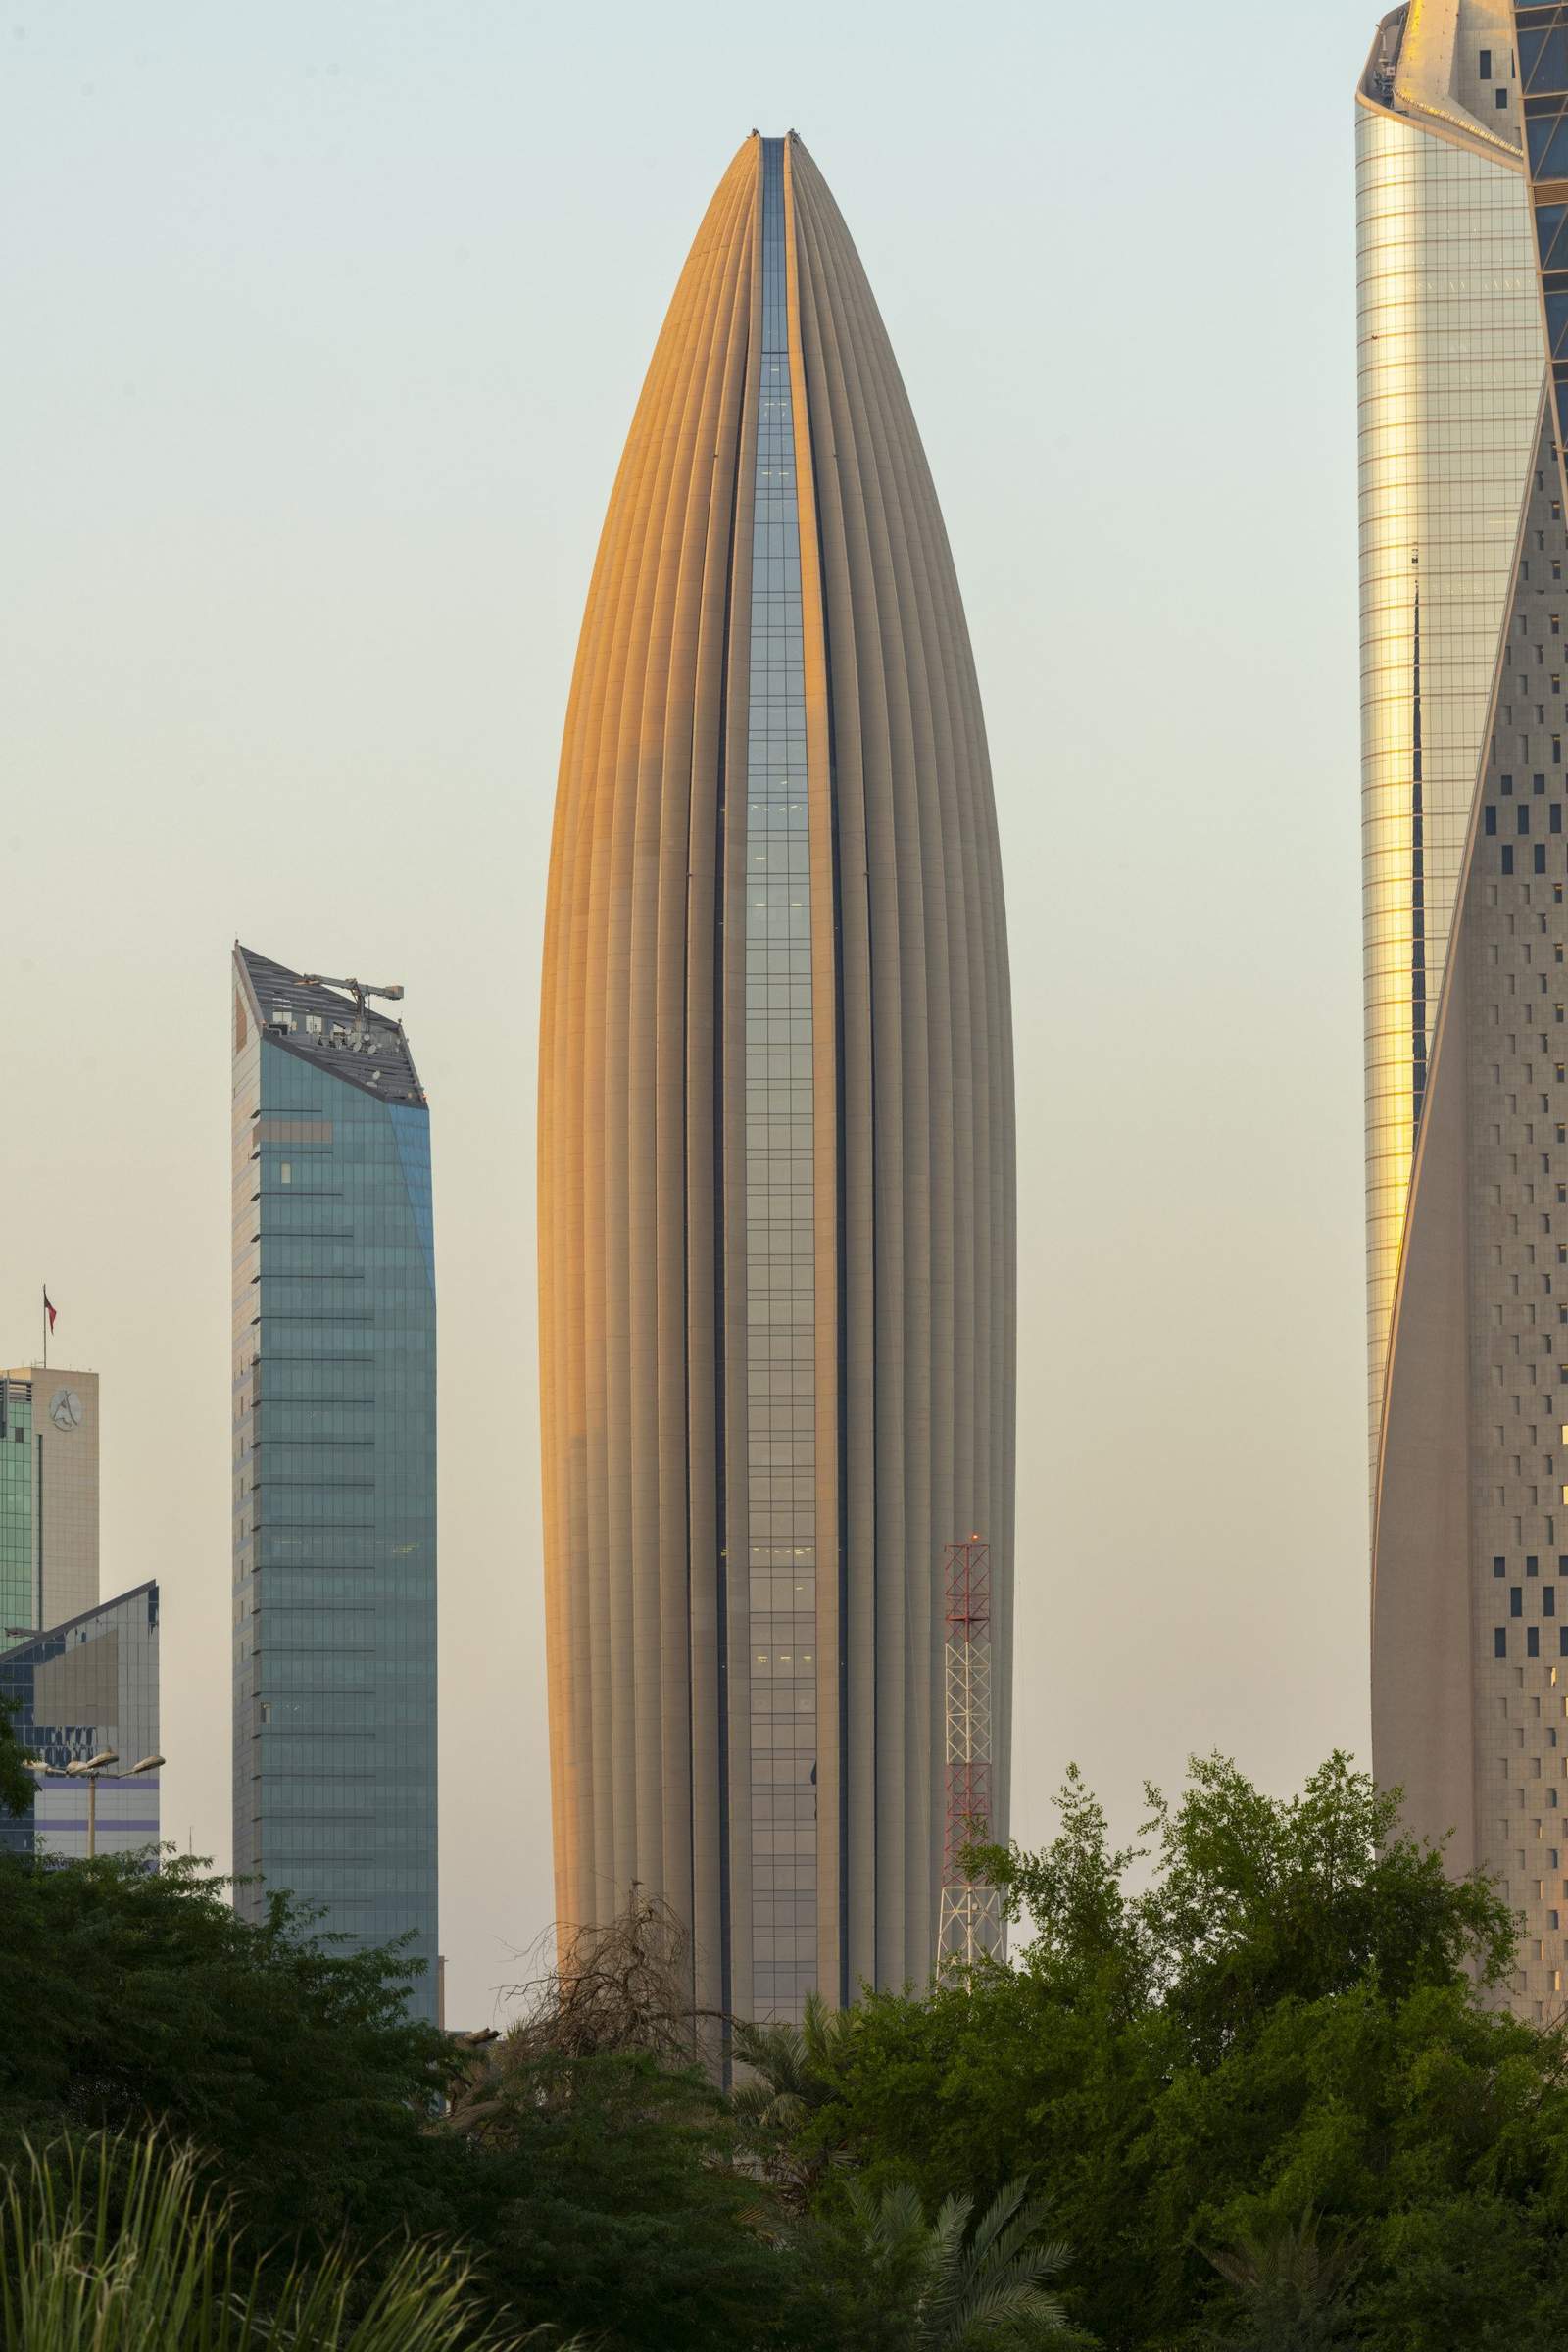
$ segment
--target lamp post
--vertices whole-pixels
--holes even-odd
[[[87,1858],[96,1858],[96,1789],[99,1779],[106,1776],[115,1780],[127,1780],[162,1766],[166,1758],[156,1753],[144,1757],[122,1774],[107,1770],[119,1761],[118,1751],[103,1749],[89,1758],[72,1762],[65,1768],[68,1776],[86,1779],[88,1785]]]

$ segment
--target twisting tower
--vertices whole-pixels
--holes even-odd
[[[950,1544],[946,1549],[944,1578],[946,1600],[946,1829],[937,1954],[938,1970],[955,1959],[968,1966],[983,1958],[1001,1961],[1004,1951],[999,1888],[971,1878],[961,1863],[964,1848],[989,1838],[992,1826],[991,1582],[989,1546],[972,1535],[968,1542]]]

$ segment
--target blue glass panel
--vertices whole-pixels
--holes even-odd
[[[1568,259],[1568,250],[1562,245],[1562,231],[1568,220],[1568,205],[1553,203],[1536,207],[1536,230],[1540,259],[1544,269],[1560,266],[1554,255]]]
[[[1532,172],[1535,177],[1550,179],[1568,176],[1568,121],[1561,114],[1528,120],[1527,126]]]
[[[1568,90],[1568,33],[1559,27],[1521,28],[1519,39],[1519,57],[1521,76],[1525,92]]]

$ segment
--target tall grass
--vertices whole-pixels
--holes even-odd
[[[472,2301],[469,2267],[456,2254],[416,2245],[404,2250],[376,2284],[347,2254],[333,2253],[311,2265],[258,2262],[246,2246],[230,2201],[204,2185],[195,2154],[151,2132],[141,2134],[104,2132],[28,2150],[0,2182],[0,2334],[7,2352],[503,2352],[529,2342],[543,2350],[543,2335],[512,2336],[485,2322]]]

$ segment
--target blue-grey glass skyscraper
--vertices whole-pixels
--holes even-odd
[[[321,1927],[368,1944],[412,1934],[412,1951],[426,1964],[412,2005],[434,2016],[437,1944],[436,1581],[436,1326],[428,1108],[401,1024],[368,1007],[356,983],[327,984],[236,947],[233,1016],[233,1581],[234,1859],[240,1910],[255,1916],[269,1890],[285,1888],[322,1907]]]

